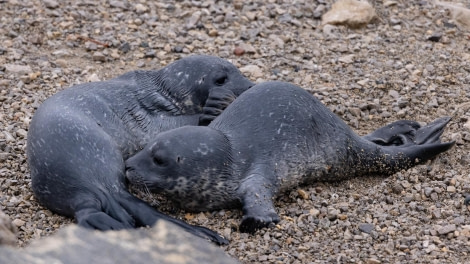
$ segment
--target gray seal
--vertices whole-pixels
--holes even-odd
[[[227,241],[215,233],[202,227],[194,227],[163,214],[128,192],[125,174],[125,161],[128,157],[141,149],[161,132],[186,125],[196,125],[209,122],[226,107],[230,101],[253,85],[249,80],[244,77],[234,65],[225,60],[211,56],[198,55],[181,59],[159,70],[149,71],[133,71],[110,80],[77,85],[60,92],[45,101],[36,111],[29,128],[27,150],[28,161],[31,170],[32,186],[35,195],[41,203],[51,210],[66,216],[74,217],[79,225],[100,230],[119,229],[151,225],[159,219],[168,220],[197,235],[222,243]]]
[[[161,133],[143,150],[126,161],[127,177],[131,183],[166,195],[178,205],[188,210],[201,211],[241,206],[244,214],[240,227],[241,232],[251,232],[279,221],[272,200],[279,193],[303,184],[324,180],[334,181],[364,175],[388,175],[430,159],[452,147],[454,142],[440,143],[440,137],[450,118],[445,117],[425,126],[413,121],[403,120],[394,122],[363,137],[358,136],[338,117],[307,91],[291,84],[279,82],[267,82],[255,86],[237,98],[207,127],[187,126]]]

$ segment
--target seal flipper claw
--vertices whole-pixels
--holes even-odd
[[[266,216],[254,216],[244,215],[242,219],[242,222],[239,227],[240,232],[247,233],[253,233],[260,229],[273,225],[279,222],[280,220],[279,216],[275,213],[272,213]]]
[[[222,88],[214,88],[209,91],[209,96],[203,108],[203,112],[199,119],[199,126],[206,126],[219,115],[220,115],[225,108],[232,102],[236,99],[236,95],[230,90]]]

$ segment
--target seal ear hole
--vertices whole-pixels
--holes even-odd
[[[179,163],[181,161],[181,157],[179,156],[177,156],[176,161]]]

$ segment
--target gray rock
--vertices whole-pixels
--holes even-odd
[[[369,234],[375,229],[374,225],[366,223],[363,223],[358,226],[358,229],[362,232]]]
[[[92,55],[94,61],[99,61],[104,62],[106,61],[106,57],[103,53],[99,52],[97,52],[93,53],[93,57]]]
[[[58,1],[57,3],[55,0],[43,0],[44,5],[48,8],[50,9],[54,9],[58,7],[59,7]]]
[[[0,247],[1,263],[71,263],[99,263],[103,264],[112,263],[211,263],[238,263],[233,259],[229,258],[222,250],[197,237],[192,236],[174,225],[160,220],[153,228],[102,232],[85,229],[74,225],[66,227],[55,235],[38,241],[23,249],[17,249],[5,246]]]
[[[32,72],[32,70],[30,66],[28,65],[8,64],[5,64],[4,66],[6,72],[23,74]]]
[[[439,228],[437,231],[440,235],[445,235],[449,233],[454,232],[456,229],[456,225],[454,224],[450,224]]]
[[[315,9],[313,13],[313,17],[316,19],[320,19],[321,17],[324,13],[326,9],[326,6],[322,4],[318,5]]]
[[[429,197],[433,191],[433,188],[429,187],[425,187],[424,189],[424,193],[426,197]]]
[[[201,12],[199,11],[197,11],[192,14],[187,23],[186,26],[187,29],[191,29],[194,28],[199,21],[201,16]]]
[[[112,0],[108,2],[111,7],[119,8],[124,10],[128,10],[129,8],[127,2],[123,1],[120,1]]]
[[[346,26],[354,28],[363,26],[369,23],[376,15],[375,10],[371,4],[366,1],[348,0],[341,0],[334,3],[329,11],[322,16],[322,24],[346,25]]]

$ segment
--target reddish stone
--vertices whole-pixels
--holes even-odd
[[[234,50],[234,54],[238,56],[240,56],[244,54],[245,52],[245,50],[244,49],[240,47],[236,47]]]

